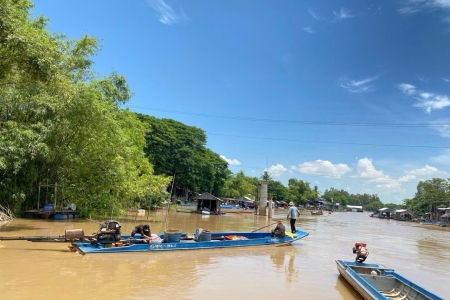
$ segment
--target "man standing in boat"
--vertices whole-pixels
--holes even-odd
[[[134,237],[135,234],[138,233],[140,234],[142,239],[150,239],[151,241],[151,235],[150,226],[147,224],[143,225],[138,225],[133,229],[131,233],[131,237]]]
[[[293,233],[297,233],[296,232],[295,224],[297,217],[299,217],[300,213],[298,209],[294,204],[292,201],[289,204],[289,211],[288,209],[287,219],[290,219],[291,232]]]
[[[273,236],[280,238],[284,238],[285,236],[285,227],[280,220],[277,222],[277,226],[271,231],[271,237],[275,237]]]

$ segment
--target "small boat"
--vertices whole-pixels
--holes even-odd
[[[323,215],[323,212],[321,211],[310,211],[311,215]]]
[[[188,204],[178,204],[176,208],[176,211],[179,212],[196,213],[197,213],[197,204],[195,203],[190,203]]]
[[[241,206],[229,205],[223,204],[219,206],[222,213],[255,213],[255,209],[249,208],[239,207]]]
[[[304,231],[297,230],[295,234],[289,233],[283,238],[272,237],[270,232],[208,232],[206,238],[190,237],[188,234],[179,232],[178,239],[171,239],[163,234],[156,235],[150,244],[147,240],[140,239],[138,233],[135,239],[131,239],[130,236],[121,236],[120,241],[116,242],[107,243],[96,241],[73,241],[71,244],[71,249],[82,254],[97,253],[145,252],[154,251],[196,250],[201,249],[230,248],[254,246],[280,246],[289,245],[298,240],[305,237],[309,234]]]
[[[356,243],[353,252],[357,254],[355,262],[350,261],[336,260],[337,268],[339,272],[353,287],[364,299],[386,299],[409,300],[423,300],[427,299],[436,300],[443,300],[444,298],[440,297],[417,284],[409,280],[392,269],[388,268],[381,264],[370,264],[362,262],[367,258],[368,254],[365,243]]]

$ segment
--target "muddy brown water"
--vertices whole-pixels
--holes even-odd
[[[366,262],[380,263],[395,270],[442,297],[450,299],[450,230],[391,220],[370,218],[367,213],[342,212],[318,216],[302,215],[297,222],[297,227],[311,234],[291,246],[277,247],[268,246],[233,249],[219,249],[149,253],[92,254],[84,255],[69,252],[66,243],[34,243],[23,241],[0,241],[0,299],[247,299],[362,299],[337,272],[335,259],[353,260],[352,248],[355,242],[367,242],[370,254]],[[285,211],[276,211],[273,220],[250,214],[229,214],[222,216],[209,216],[171,211],[168,216],[164,211],[156,211],[137,219],[133,217],[119,218],[124,233],[129,233],[137,223],[150,223],[153,234],[163,232],[164,228],[181,229],[185,232],[194,232],[198,228],[208,229],[212,231],[251,231],[285,218]],[[49,221],[43,220],[18,219],[0,228],[0,236],[35,236],[63,234],[65,229],[81,228],[88,234],[98,231],[98,224],[87,220]]]

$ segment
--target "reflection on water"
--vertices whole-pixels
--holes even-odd
[[[353,260],[352,247],[355,242],[363,241],[367,243],[370,254],[367,262],[381,263],[396,270],[425,287],[442,296],[450,295],[450,286],[437,284],[450,275],[450,230],[431,230],[408,223],[369,218],[366,213],[335,213],[330,215],[316,216],[303,216],[297,221],[298,227],[310,232],[309,236],[287,247],[259,247],[235,249],[219,249],[149,253],[94,254],[84,256],[68,252],[66,243],[33,243],[21,241],[0,241],[0,285],[3,299],[105,299],[105,295],[113,299],[212,299],[272,299],[282,297],[313,299],[361,299],[351,286],[337,273],[335,259]],[[168,228],[175,228],[192,233],[198,228],[208,229],[212,231],[251,231],[271,224],[280,218],[285,223],[285,212],[276,213],[274,219],[249,215],[204,216],[196,214],[170,212],[168,218],[163,211],[157,211],[139,219],[131,216],[120,220],[124,233],[128,233],[138,224],[149,223],[153,232],[163,232],[166,219]],[[29,235],[60,235],[67,229],[83,228],[87,235],[98,230],[98,223],[82,220],[66,221],[24,220],[20,219],[0,228],[0,236]],[[270,230],[270,226],[261,230]]]

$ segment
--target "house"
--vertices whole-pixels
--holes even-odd
[[[363,212],[363,207],[361,206],[346,205],[346,211],[357,212]]]
[[[379,209],[378,212],[378,218],[391,218],[392,211],[390,211],[392,210],[386,207]]]
[[[398,209],[400,210],[396,210],[394,214],[394,219],[399,220],[407,220],[411,221],[413,218],[414,214],[413,212],[406,209]]]
[[[449,220],[450,218],[450,207],[446,208],[438,208],[439,218],[441,219],[445,219]]]
[[[206,192],[194,197],[194,200],[197,201],[197,211],[201,212],[202,210],[207,209],[209,210],[211,214],[221,214],[220,209],[220,207],[222,200]]]

